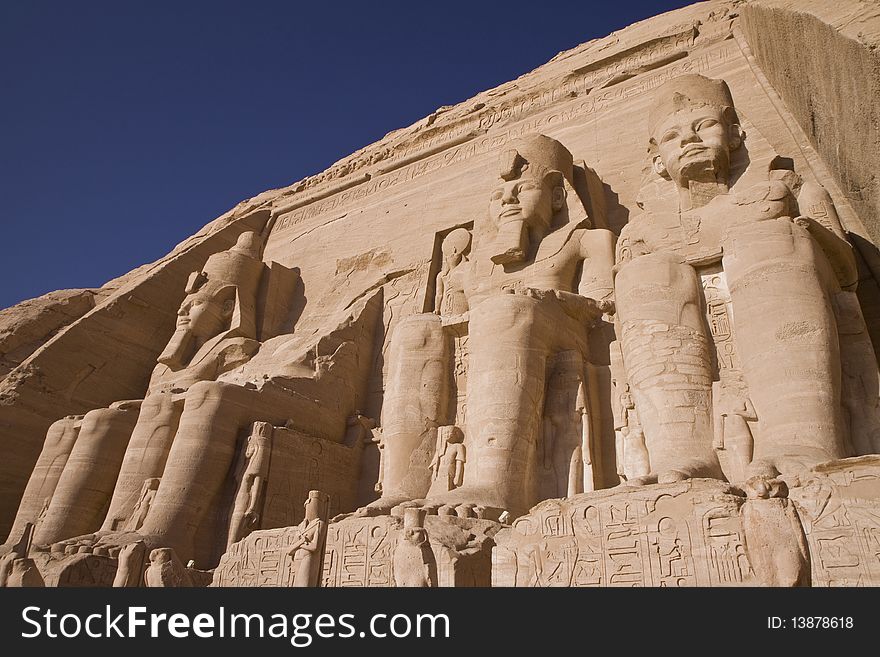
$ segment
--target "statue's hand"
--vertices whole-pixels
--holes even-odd
[[[556,298],[562,305],[563,310],[571,317],[581,322],[591,323],[601,316],[605,312],[609,302],[601,301],[574,293],[557,290],[553,290],[554,294]]]
[[[531,287],[524,287],[514,291],[519,294],[538,300],[542,300],[553,295],[555,291]]]

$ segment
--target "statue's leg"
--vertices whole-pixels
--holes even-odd
[[[35,531],[34,542],[38,544],[46,544],[96,531],[105,516],[124,454],[138,415],[137,407],[95,409],[84,416],[81,428],[56,487],[53,497],[45,514]]]
[[[712,445],[712,426],[711,399],[712,365],[708,338],[701,309],[700,286],[694,268],[679,262],[672,254],[656,253],[635,259],[623,266],[615,279],[615,295],[623,359],[643,429],[652,473],[664,481],[693,477],[724,478]]]
[[[239,431],[253,414],[258,413],[256,392],[242,387],[218,382],[199,382],[190,387],[187,393],[177,432],[171,445],[161,482],[139,533],[151,536],[151,543],[174,548],[184,562],[193,556],[195,534],[209,509],[216,501],[234,460]]]
[[[536,476],[539,436],[543,429],[542,419],[547,362],[554,334],[565,330],[564,315],[553,300],[540,301],[520,294],[502,294],[488,299],[471,311],[469,324],[470,355],[467,398],[468,410],[467,435],[468,453],[463,486],[453,492],[457,500],[508,510],[514,515],[524,512],[537,501]]]
[[[385,505],[411,499],[422,498],[427,494],[431,484],[430,464],[436,441],[436,427],[447,423],[450,402],[452,369],[452,339],[443,332],[440,316],[432,314],[420,314],[403,319],[394,330],[390,347],[387,390],[384,397],[382,419],[384,451],[383,495],[374,505]]]
[[[83,416],[68,416],[55,422],[49,427],[43,447],[25,490],[7,542],[11,543],[19,539],[27,522],[36,523],[39,516],[45,505],[51,500],[75,442],[79,434]]]
[[[855,455],[860,455],[880,453],[880,378],[878,374],[877,360],[856,293],[852,291],[840,291],[833,297],[840,342],[842,369],[842,402],[849,416],[850,441]]]
[[[773,474],[772,468],[783,472],[846,456],[842,432],[840,354],[837,329],[825,281],[830,279],[829,265],[806,229],[783,218],[736,226],[725,236],[723,265],[726,273],[734,311],[733,319],[737,349],[759,423],[753,458],[753,473]]]
[[[143,401],[138,419],[127,448],[115,487],[109,510],[102,526],[102,531],[119,530],[131,514],[138,499],[145,480],[162,476],[171,445],[182,410],[182,403],[173,403],[171,394],[162,392],[150,395]]]

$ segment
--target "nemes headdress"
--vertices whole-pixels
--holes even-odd
[[[508,181],[524,176],[541,178],[554,171],[562,174],[569,184],[573,185],[573,157],[566,147],[554,139],[541,134],[533,134],[515,140],[506,151],[502,153],[499,164],[500,168],[499,175],[503,180]]]
[[[669,115],[681,110],[694,107],[706,106],[734,108],[733,100],[728,86],[724,80],[714,80],[698,74],[687,74],[668,80],[654,91],[654,101],[651,106],[649,116],[649,137],[652,136],[658,125]]]
[[[523,136],[511,142],[507,150],[502,152],[499,162],[499,175],[502,180],[509,181],[524,177],[542,179],[547,175],[556,172],[562,175],[563,185],[566,189],[570,216],[584,216],[582,223],[586,225],[591,224],[586,209],[589,205],[589,200],[585,196],[588,192],[581,186],[575,184],[575,171],[572,154],[567,148],[555,139],[535,133]]]
[[[187,294],[199,293],[213,296],[218,295],[230,288],[234,288],[235,300],[235,308],[231,325],[240,334],[247,337],[256,337],[255,313],[257,292],[263,268],[263,263],[261,258],[263,242],[261,236],[257,232],[248,231],[241,234],[233,248],[211,255],[199,272],[194,272],[189,278],[186,290]]]

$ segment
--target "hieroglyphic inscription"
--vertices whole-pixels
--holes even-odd
[[[289,548],[299,536],[299,530],[294,527],[282,529],[255,531],[243,540],[233,544],[224,555],[215,571],[212,586],[255,587],[283,587],[292,586],[295,574],[292,557],[288,555]]]
[[[380,163],[385,171],[403,166],[413,159],[424,157],[452,142],[466,138],[468,134],[487,130],[497,123],[538,111],[568,98],[588,94],[594,87],[608,85],[687,56],[698,32],[692,27],[680,32],[656,38],[580,67],[558,79],[554,86],[518,95],[509,101],[496,106],[481,108],[464,107],[460,112],[454,112],[450,122],[439,121],[417,135],[409,142],[391,147],[387,144],[377,144],[372,151],[362,151],[337,163],[328,170],[305,179],[298,186],[299,191],[324,187],[324,194],[332,193],[333,186],[324,184],[347,176],[375,163]],[[357,180],[342,184],[358,184]]]
[[[392,558],[394,549],[398,539],[400,520],[395,518],[383,517],[379,518],[350,519],[341,523],[335,523],[330,526],[325,553],[325,565],[322,582],[323,587],[384,587],[393,586]]]
[[[801,477],[801,485],[791,489],[790,496],[794,501],[803,524],[811,556],[813,586],[880,586],[880,478],[880,457],[869,456],[839,461],[833,465],[817,467],[809,476]]]
[[[725,483],[702,481],[587,493],[563,500],[552,500],[542,503],[529,514],[516,520],[511,529],[498,532],[493,559],[493,586],[627,586],[649,586],[666,587],[755,585],[755,577],[746,551],[740,509],[745,497]]]
[[[732,329],[732,310],[729,290],[724,272],[717,265],[700,272],[706,303],[706,315],[710,333],[715,347],[717,365],[722,377],[733,372],[739,373],[741,369],[738,359]]]
[[[54,565],[49,571],[55,573],[55,577],[49,576],[44,578],[48,586],[67,587],[107,587],[112,585],[118,565],[117,559],[93,554],[76,554],[65,558],[60,565]]]
[[[710,511],[703,517],[703,533],[707,542],[710,580],[712,586],[733,586],[742,584],[754,576],[752,569],[745,551],[742,524],[739,517],[733,518],[725,514],[723,509]]]

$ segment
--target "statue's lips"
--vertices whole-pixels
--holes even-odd
[[[710,149],[703,145],[689,145],[682,150],[680,157],[680,160],[690,156],[703,154],[709,151]]]
[[[518,215],[522,213],[521,207],[517,206],[512,206],[503,210],[498,216],[501,217],[505,217],[509,216]]]

